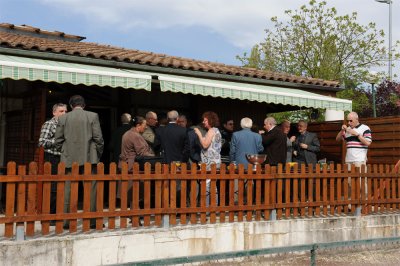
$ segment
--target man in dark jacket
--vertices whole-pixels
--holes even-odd
[[[165,127],[160,127],[156,132],[156,138],[160,139],[161,148],[164,154],[164,162],[169,164],[174,161],[187,162],[189,157],[189,150],[188,146],[187,133],[186,129],[182,127],[177,124],[177,120],[179,115],[177,111],[173,110],[167,113],[168,123]]]
[[[225,119],[223,123],[223,127],[220,131],[222,139],[221,156],[225,158],[220,158],[226,160],[229,158],[230,154],[230,145],[234,129],[234,123],[233,119],[229,118],[227,119]]]
[[[164,162],[169,164],[172,162],[188,162],[189,156],[189,149],[187,135],[187,130],[177,124],[177,120],[179,115],[177,111],[173,110],[167,113],[168,123],[165,127],[160,127],[156,132],[156,138],[160,139],[161,148],[163,152]],[[178,208],[180,205],[180,182],[177,182],[177,186],[176,188],[177,192],[177,196],[176,200]]]
[[[296,162],[306,164],[317,164],[317,157],[316,153],[320,151],[320,143],[318,139],[316,134],[307,131],[307,127],[308,125],[306,121],[300,120],[298,123],[298,128],[299,134],[293,144],[294,151],[294,155],[293,159],[295,163]]]
[[[287,137],[280,128],[275,125],[277,125],[276,120],[272,117],[267,117],[264,121],[264,127],[265,131],[262,135],[262,143],[264,147],[264,154],[268,154],[267,155],[266,163],[276,167],[279,164],[286,164],[287,146]],[[264,186],[265,184],[263,180],[261,189],[262,193],[261,197],[265,197],[264,192],[265,191]],[[283,196],[285,192],[283,189]],[[282,197],[285,199],[285,196]]]
[[[267,155],[266,163],[271,165],[286,164],[287,140],[286,135],[276,125],[276,120],[272,117],[267,117],[264,121],[264,127],[265,131],[262,135],[262,143],[264,147],[264,154],[268,154]]]

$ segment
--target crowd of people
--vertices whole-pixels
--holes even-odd
[[[122,163],[127,163],[129,172],[133,172],[133,163],[138,162],[143,163],[147,161],[167,163],[204,163],[209,171],[214,163],[218,169],[222,163],[243,164],[246,169],[248,164],[245,154],[266,154],[266,163],[272,165],[284,164],[290,162],[295,162],[301,164],[317,164],[317,154],[320,150],[320,144],[317,134],[307,131],[307,121],[301,120],[297,123],[297,132],[293,135],[290,122],[286,120],[279,125],[273,117],[265,118],[262,130],[258,130],[249,117],[242,118],[240,122],[241,129],[235,131],[234,120],[230,118],[224,120],[221,129],[219,116],[214,112],[208,111],[202,115],[202,122],[197,125],[188,127],[188,122],[186,116],[178,113],[175,109],[166,114],[166,121],[160,122],[156,112],[150,111],[143,116],[132,117],[127,113],[122,114],[121,119],[122,125],[113,132],[109,148],[112,154],[112,160],[121,167]],[[39,142],[39,146],[43,146],[45,153],[45,160],[52,163],[52,173],[56,173],[58,161],[65,162],[67,172],[71,172],[72,162],[78,162],[81,172],[84,163],[89,162],[95,166],[100,161],[104,148],[104,142],[97,113],[85,111],[85,99],[79,95],[75,95],[70,98],[69,104],[73,111],[67,112],[67,104],[60,103],[53,106],[53,117],[42,126]],[[346,163],[360,165],[366,164],[368,147],[372,141],[371,131],[368,126],[360,123],[356,112],[350,112],[347,117],[347,125],[343,125],[336,138],[337,141],[345,140],[347,146]],[[96,181],[92,182],[91,204],[93,209],[96,197]],[[69,184],[67,184],[65,196],[69,197]],[[64,210],[69,211],[68,199]],[[51,193],[55,195],[55,185]],[[206,186],[209,192],[209,179]],[[53,206],[50,212],[55,213]],[[94,166],[91,172],[96,171]],[[51,200],[55,201],[54,195]]]

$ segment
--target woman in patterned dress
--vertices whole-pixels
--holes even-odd
[[[209,111],[202,114],[204,128],[206,128],[207,132],[205,136],[203,137],[199,129],[195,128],[194,130],[199,139],[200,143],[202,147],[201,156],[201,162],[206,164],[207,170],[211,170],[211,165],[216,163],[216,167],[219,168],[221,163],[221,156],[220,154],[222,145],[222,141],[221,134],[218,128],[219,124],[219,119],[217,114],[213,112]],[[207,186],[206,190],[207,192],[207,206],[209,205],[210,199],[210,186],[211,180],[207,178],[206,182]],[[217,199],[218,202],[218,196]]]

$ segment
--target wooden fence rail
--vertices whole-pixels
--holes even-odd
[[[0,180],[5,188],[5,211],[0,216],[0,231],[6,237],[14,237],[17,226],[24,226],[26,236],[33,236],[39,230],[42,235],[60,234],[67,230],[71,233],[88,231],[94,227],[99,231],[104,229],[131,228],[197,224],[285,219],[300,217],[323,217],[337,215],[353,215],[358,212],[363,215],[398,211],[400,207],[400,189],[399,174],[393,171],[393,165],[369,165],[360,169],[339,164],[321,165],[282,166],[272,167],[266,164],[262,169],[259,165],[254,171],[250,164],[247,171],[244,166],[222,165],[220,169],[213,168],[207,172],[205,165],[167,165],[156,164],[153,170],[150,164],[146,164],[143,171],[135,163],[133,173],[129,173],[125,164],[119,171],[114,163],[110,164],[109,172],[105,174],[103,163],[98,164],[94,170],[89,163],[80,168],[76,163],[71,169],[66,169],[63,163],[59,163],[57,175],[51,175],[51,163],[45,163],[43,173],[38,175],[38,164],[31,162],[27,170],[25,165],[18,166],[13,162],[8,162],[6,175],[1,175]],[[50,213],[51,182],[56,183],[56,213]],[[65,212],[65,189],[70,186],[69,212]],[[43,181],[42,195],[38,195],[37,185]],[[95,191],[95,205],[91,207],[91,195]],[[39,207],[38,198],[43,198]],[[1,228],[4,223],[4,234]],[[95,184],[95,190],[90,189]]]

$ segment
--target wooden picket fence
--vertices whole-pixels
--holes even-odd
[[[306,218],[361,214],[397,212],[400,207],[400,174],[393,171],[393,165],[369,165],[360,169],[341,164],[298,166],[283,165],[258,167],[254,170],[251,164],[246,171],[244,166],[222,165],[220,169],[213,168],[207,172],[205,165],[165,165],[158,164],[152,169],[150,164],[146,164],[142,172],[135,163],[133,173],[128,173],[127,164],[119,171],[114,163],[110,164],[109,172],[105,173],[103,164],[99,163],[94,175],[91,164],[85,164],[82,170],[75,163],[68,174],[63,163],[58,164],[58,175],[52,175],[50,162],[44,164],[44,174],[38,174],[38,163],[31,162],[28,167],[9,162],[6,175],[1,175],[0,180],[5,188],[5,210],[0,215],[0,231],[8,238],[14,237],[17,226],[23,226],[26,236],[56,234],[82,232],[89,232],[91,220],[95,219],[97,232],[107,229],[140,228],[182,225],[252,221],[264,221],[274,219]],[[64,213],[64,189],[67,181],[71,183],[70,213]],[[51,182],[56,182],[57,188],[56,214],[50,214]],[[97,181],[96,194],[96,211],[90,211],[90,198],[92,181]],[[119,185],[120,201],[117,201],[117,189]],[[42,190],[36,189],[39,183],[44,185]],[[65,221],[69,221],[68,228],[63,229]],[[50,226],[50,221],[55,221],[55,226]],[[41,207],[37,204],[40,195]],[[210,188],[207,194],[207,182]]]

